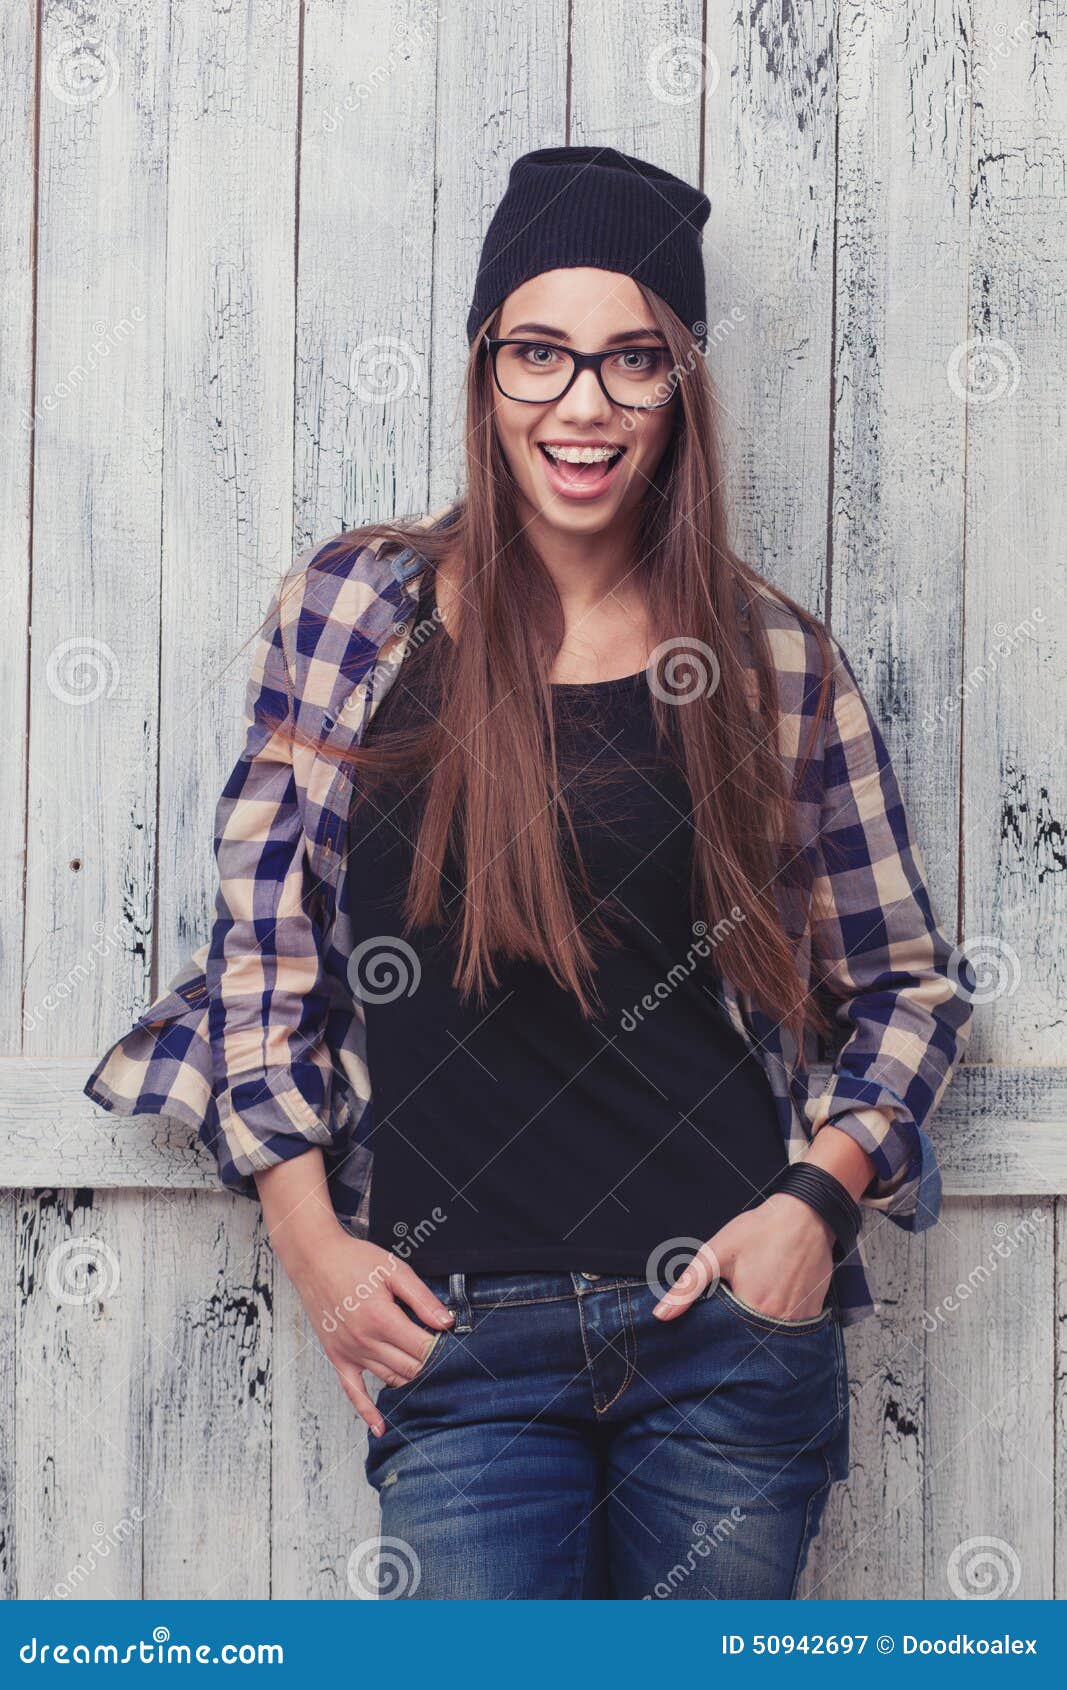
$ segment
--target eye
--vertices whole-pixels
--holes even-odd
[[[541,369],[549,368],[554,360],[559,356],[555,348],[548,345],[532,343],[525,347],[517,349],[520,357],[520,361],[529,363],[533,367]],[[535,354],[545,354],[545,358],[538,358]]]
[[[654,367],[658,356],[658,351],[634,348],[618,354],[618,359],[621,367],[625,373],[645,373]],[[623,362],[628,359],[637,361],[628,363]]]

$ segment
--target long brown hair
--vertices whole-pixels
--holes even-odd
[[[556,767],[550,670],[566,629],[554,580],[522,530],[513,479],[493,422],[494,388],[480,333],[472,346],[465,381],[467,485],[445,529],[415,519],[363,525],[326,549],[322,569],[344,569],[356,549],[373,544],[382,555],[412,545],[434,570],[448,563],[461,622],[404,659],[438,664],[440,711],[421,728],[372,736],[372,742],[337,754],[353,765],[366,792],[379,780],[419,781],[424,804],[404,910],[405,930],[441,921],[441,872],[450,847],[464,870],[454,983],[465,997],[497,983],[493,957],[531,958],[574,994],[585,1016],[595,1013],[593,938],[615,943],[613,931],[586,898],[564,859],[559,830],[575,840],[570,810]],[[796,791],[827,706],[832,656],[823,624],[738,558],[729,545],[716,406],[711,376],[690,331],[656,293],[640,290],[671,352],[676,403],[674,432],[641,505],[636,566],[648,604],[649,628],[660,643],[648,674],[660,743],[673,747],[694,799],[691,916],[715,933],[713,967],[797,1038],[831,1028],[825,1011],[799,974],[775,888],[800,886],[810,894],[810,841],[795,837],[795,810],[777,743],[778,695],[775,667],[758,607],[759,596],[772,593],[818,641],[823,674],[808,744],[800,750]],[[701,685],[700,668],[717,670],[716,684]],[[500,307],[483,327],[494,332]]]

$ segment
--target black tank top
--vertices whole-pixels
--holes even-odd
[[[674,1240],[686,1252],[760,1197],[787,1159],[768,1076],[712,997],[705,946],[688,910],[693,833],[689,790],[675,758],[658,750],[645,671],[622,679],[552,687],[560,767],[589,879],[621,946],[594,945],[601,1012],[587,1022],[570,994],[530,960],[497,960],[498,983],[482,1005],[463,1003],[451,982],[457,956],[451,936],[464,874],[450,852],[445,856],[444,924],[404,934],[401,911],[421,810],[421,792],[375,784],[352,810],[345,887],[355,942],[350,977],[364,1009],[372,1097],[362,1130],[373,1152],[369,1237],[388,1250],[399,1246],[418,1273],[535,1268],[643,1273]],[[409,654],[367,728],[365,743],[423,720],[438,697],[432,643],[450,637],[435,624],[430,637]],[[435,608],[430,571],[418,606],[421,620]]]

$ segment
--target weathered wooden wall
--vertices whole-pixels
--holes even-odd
[[[1064,958],[1064,307],[1067,0],[1029,7],[811,0],[788,6],[552,0],[528,8],[463,0],[240,0],[221,10],[203,0],[21,1],[0,16],[6,98],[0,113],[0,329],[4,751],[0,960],[0,1285],[0,1591],[7,1595],[348,1597],[347,1558],[376,1520],[360,1471],[365,1438],[264,1239],[256,1207],[215,1191],[179,1129],[104,1121],[79,1093],[89,1065],[207,934],[213,898],[212,807],[238,746],[248,638],[295,549],[355,521],[443,503],[459,485],[463,332],[480,240],[513,158],[533,145],[610,142],[703,182],[714,206],[706,237],[712,365],[725,408],[736,537],[751,561],[829,619],[858,668],[901,771],[943,924],[988,963],[968,1063],[936,1125],[950,1195],[941,1227],[917,1240],[886,1223],[869,1236],[884,1315],[850,1332],[854,1473],[835,1496],[804,1589],[812,1596],[943,1596],[973,1587],[988,1556],[995,1591],[1064,1596],[1062,1375],[1067,1273],[1058,1215],[1066,1188]]]

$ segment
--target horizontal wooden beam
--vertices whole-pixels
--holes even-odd
[[[51,1187],[209,1189],[218,1187],[214,1163],[181,1123],[155,1116],[121,1117],[100,1110],[81,1092],[93,1059],[0,1058],[0,1188]],[[1067,1195],[1067,1068],[963,1066],[958,1070],[929,1129],[939,1152],[946,1196]]]

